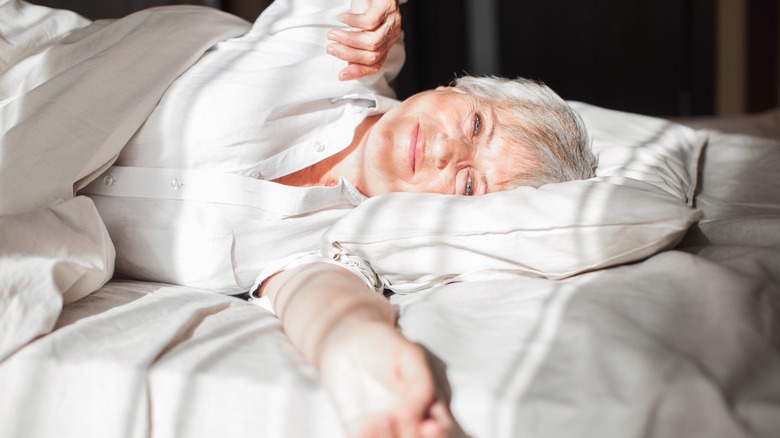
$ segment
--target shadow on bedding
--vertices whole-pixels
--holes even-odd
[[[55,325],[54,330],[57,330],[75,323],[83,319],[98,315],[111,310],[131,303],[142,298],[160,286],[153,283],[145,283],[130,281],[113,280],[108,283],[102,288],[86,297],[79,300],[64,307]]]
[[[711,132],[709,141],[702,154],[694,206],[704,213],[704,218],[690,229],[677,248],[684,248],[715,245],[744,245],[760,247],[780,247],[780,175],[777,171],[780,167],[780,141],[746,135]]]

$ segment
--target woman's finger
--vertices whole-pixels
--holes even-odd
[[[428,413],[428,417],[421,422],[416,436],[423,438],[445,437],[452,438],[464,438],[468,436],[453,417],[448,405],[439,399],[431,407]]]
[[[339,74],[339,80],[345,81],[349,80],[358,79],[362,77],[369,76],[377,73],[381,68],[381,63],[376,65],[367,66],[360,64],[348,64],[348,66],[341,70]]]
[[[384,32],[351,31],[340,29],[333,29],[328,34],[328,38],[333,41],[348,47],[358,49],[369,51],[387,51],[391,43],[391,38],[393,43],[400,34]]]
[[[338,43],[330,43],[327,47],[327,52],[332,55],[347,62],[369,66],[376,64],[382,64],[387,54],[386,52],[376,51],[371,51],[356,49],[342,45]]]
[[[385,22],[391,16],[399,15],[397,0],[379,1],[375,0],[365,13],[360,14],[356,13],[347,13],[343,14],[338,18],[341,22],[351,27],[366,30],[375,30]]]

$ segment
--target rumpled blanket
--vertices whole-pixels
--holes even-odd
[[[6,0],[0,4],[0,197],[0,361],[33,338],[51,330],[64,303],[73,302],[100,288],[113,274],[114,248],[91,200],[74,194],[114,162],[122,147],[146,119],[171,83],[215,43],[245,33],[250,24],[238,18],[210,8],[187,6],[151,8],[120,19],[91,22],[71,12],[32,5],[22,1]]]

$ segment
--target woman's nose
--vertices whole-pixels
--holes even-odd
[[[461,142],[456,139],[446,138],[441,138],[436,143],[434,149],[434,160],[435,166],[439,169],[443,169],[455,158],[459,155],[459,151],[463,149]]]

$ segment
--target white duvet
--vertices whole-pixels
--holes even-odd
[[[241,32],[246,23],[194,8],[174,19],[147,12],[113,24],[99,23],[75,34],[68,50],[87,50],[89,38],[118,28],[130,38],[159,38],[160,20],[165,20],[165,34],[186,24],[189,55],[158,44],[155,51],[138,53],[131,43],[99,47],[109,64],[133,58],[101,80],[111,83],[117,78],[125,98],[94,109],[86,98],[93,92],[69,82],[79,76],[100,74],[93,64],[78,64],[52,75],[62,87],[28,85],[28,92],[5,93],[2,101],[0,255],[0,437],[335,437],[342,436],[337,418],[313,368],[303,362],[284,336],[277,319],[266,310],[237,299],[190,288],[117,279],[109,280],[112,247],[88,198],[73,197],[74,188],[99,173],[152,108],[166,86],[216,40]],[[774,437],[780,429],[780,215],[780,140],[713,132],[703,154],[695,203],[704,216],[675,249],[629,264],[553,280],[509,270],[486,270],[422,292],[390,297],[400,310],[400,325],[407,336],[425,346],[443,385],[451,391],[453,413],[468,435],[479,437],[690,437]],[[44,186],[40,175],[12,173],[20,143],[41,153],[60,154],[59,139],[102,138],[100,150],[62,156],[58,168],[35,170],[60,174],[59,185]],[[67,124],[42,131],[39,119],[54,110],[71,116]],[[111,122],[104,127],[79,125],[79,111],[98,111]],[[134,63],[169,66],[151,76],[132,80]],[[86,24],[69,15],[62,19],[79,27]],[[61,67],[76,59],[63,52]],[[21,3],[4,1],[0,8]]]
[[[73,194],[97,176],[114,161],[119,151],[150,113],[168,86],[217,41],[244,33],[249,25],[238,18],[204,8],[188,7],[144,11],[113,22],[105,21],[92,24],[73,13],[31,5],[22,1],[7,0],[0,3],[0,50],[4,61],[0,75],[0,183],[0,360],[33,337],[47,332],[56,320],[62,302],[72,302],[96,290],[113,275],[114,248],[91,200]]]

